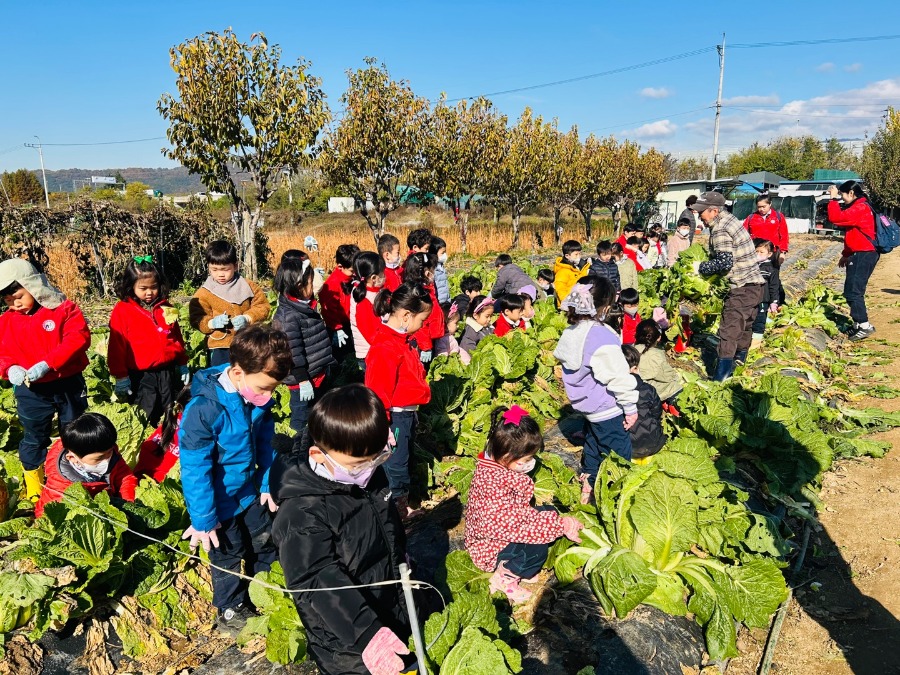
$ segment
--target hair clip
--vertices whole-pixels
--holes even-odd
[[[459,310],[458,303],[454,302],[449,306],[448,316],[452,316],[454,314],[458,314]]]
[[[523,418],[529,416],[529,412],[514,403],[508,410],[504,412],[502,416],[504,424],[512,424],[518,426]]]
[[[310,259],[308,258],[307,258],[302,261],[301,268],[301,275],[305,274],[306,270],[310,267],[311,263]]]
[[[153,264],[153,259],[152,255],[146,255],[144,256],[134,256],[133,261],[138,264],[144,263],[148,263]]]

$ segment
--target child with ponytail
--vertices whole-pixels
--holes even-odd
[[[465,519],[465,546],[476,566],[485,571],[494,571],[490,581],[491,592],[504,592],[512,603],[525,602],[532,594],[519,586],[519,581],[536,576],[546,561],[551,543],[564,536],[575,542],[581,541],[578,532],[584,526],[575,517],[562,517],[551,507],[537,508],[531,504],[535,485],[529,474],[535,467],[537,453],[543,450],[543,438],[537,422],[521,407],[514,405],[510,408],[500,407],[493,410],[491,428],[485,450],[479,456],[470,489]]]
[[[136,256],[129,262],[115,289],[119,300],[113,309],[109,321],[110,332],[107,361],[110,372],[116,379],[115,392],[120,398],[126,398],[146,413],[151,426],[155,427],[166,409],[189,380],[188,358],[178,320],[178,312],[168,302],[168,284],[151,256]]]
[[[404,264],[403,271],[403,281],[420,285],[430,294],[431,310],[415,340],[422,363],[427,364],[432,360],[434,342],[445,335],[445,320],[437,298],[435,286],[435,272],[438,262],[437,256],[426,252],[414,252],[409,255]]]
[[[392,494],[402,518],[408,518],[415,514],[409,507],[409,492],[410,484],[409,465],[410,451],[415,431],[418,406],[429,403],[431,394],[419,353],[412,340],[426,323],[433,310],[431,295],[422,285],[406,281],[394,292],[382,288],[375,298],[374,309],[376,316],[388,315],[387,321],[381,325],[370,346],[366,360],[365,384],[379,396],[390,420],[396,446],[392,455],[385,465]]]
[[[366,251],[358,254],[354,260],[353,269],[357,281],[351,293],[350,308],[350,325],[356,357],[361,370],[365,371],[365,361],[371,344],[382,323],[380,317],[375,314],[373,302],[377,294],[386,284],[386,267],[384,259],[377,253]]]
[[[158,483],[162,483],[179,460],[180,452],[178,440],[178,429],[184,409],[191,397],[191,389],[189,385],[184,387],[174,400],[169,405],[165,411],[160,425],[147,440],[142,443],[134,473],[138,480],[145,476],[149,476]]]
[[[290,391],[291,429],[299,436],[306,427],[309,407],[316,396],[316,390],[323,382],[328,368],[336,362],[333,355],[332,344],[325,322],[319,313],[311,304],[314,298],[314,269],[310,260],[292,256],[284,256],[276,272],[273,288],[279,293],[278,305],[273,318],[273,325],[287,334],[294,366],[284,381]]]

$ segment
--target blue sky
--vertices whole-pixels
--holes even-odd
[[[164,136],[166,126],[155,109],[160,93],[175,91],[167,49],[186,38],[231,26],[244,40],[257,30],[282,47],[286,62],[302,56],[313,62],[312,71],[321,77],[333,111],[346,84],[345,69],[359,67],[367,54],[382,60],[395,78],[408,79],[417,93],[434,99],[442,90],[453,98],[528,86],[632,65],[714,45],[725,31],[727,44],[853,37],[900,32],[900,4],[894,1],[860,2],[843,14],[838,3],[785,2],[770,11],[756,11],[749,5],[655,2],[355,2],[253,2],[209,1],[103,2],[46,0],[40,3],[0,1],[4,100],[0,109],[0,170],[38,167],[37,151],[21,147],[41,136],[47,169],[172,165],[159,153],[164,141],[78,147],[48,145],[118,141]],[[900,105],[900,40],[865,43],[753,49],[727,49],[721,153],[786,134],[809,133],[822,137],[858,138],[877,129],[885,104]],[[566,128],[576,123],[582,132],[631,138],[681,156],[710,154],[719,61],[714,52],[605,77],[493,97],[495,104],[513,119],[527,105]]]

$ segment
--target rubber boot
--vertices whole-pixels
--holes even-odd
[[[735,354],[734,361],[735,366],[744,364],[746,361],[748,353],[748,350],[740,350]]]
[[[40,498],[45,478],[44,466],[42,465],[33,470],[27,470],[24,472],[25,494],[25,499],[29,500],[33,503],[37,503]]]
[[[731,376],[734,369],[734,359],[728,358],[719,358],[715,374],[713,380],[719,382],[724,381]]]

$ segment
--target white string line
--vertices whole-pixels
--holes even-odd
[[[139,537],[160,545],[183,557],[195,560],[219,571],[259,585],[265,588],[289,594],[298,594],[314,592],[325,592],[402,584],[403,580],[391,580],[366,584],[335,587],[303,589],[292,590],[250,576],[221,567],[192,553],[186,553],[180,549],[154,537],[134,530],[102,513],[93,510],[75,501],[67,495],[51,488],[54,493],[61,494],[63,500],[75,507],[84,510],[124,532],[129,532]],[[446,602],[440,590],[427,582],[416,580],[410,580],[411,587],[416,589],[429,588],[437,592],[446,608]]]

